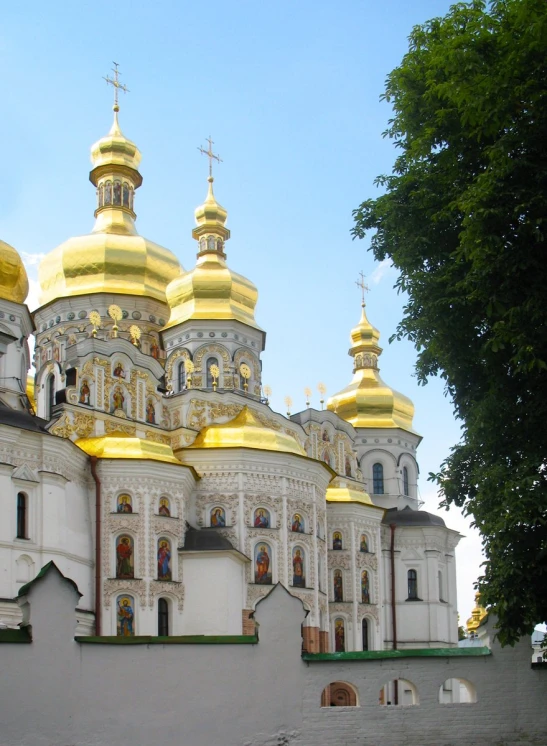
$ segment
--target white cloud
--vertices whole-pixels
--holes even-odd
[[[377,285],[389,274],[395,269],[392,264],[390,259],[386,258],[387,259],[382,260],[379,265],[375,268],[369,277],[370,282],[375,285]]]
[[[22,251],[20,254],[24,264],[27,269],[31,267],[37,266],[46,255],[45,253],[33,253]]]

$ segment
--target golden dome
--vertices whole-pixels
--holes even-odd
[[[172,282],[167,289],[167,300],[171,309],[171,313],[167,328],[191,319],[236,320],[260,330],[254,318],[254,312],[258,297],[258,290],[248,279],[233,271],[227,266],[224,245],[231,235],[225,227],[227,211],[217,203],[213,191],[213,176],[210,177],[207,197],[203,205],[198,207],[195,212],[197,227],[193,229],[192,235],[199,243],[200,250],[195,268],[183,274]]]
[[[229,422],[210,425],[201,430],[193,444],[188,448],[192,449],[231,448],[247,448],[289,453],[300,456],[307,456],[306,452],[292,436],[284,432],[272,429],[263,425],[246,405],[239,414]]]
[[[24,303],[28,294],[29,286],[27,274],[21,258],[16,250],[8,244],[0,240],[0,298],[17,303]]]
[[[133,210],[134,191],[142,184],[142,177],[138,171],[141,155],[136,145],[124,137],[119,127],[116,106],[114,122],[108,135],[93,145],[91,150],[92,170],[89,178],[97,188],[97,203],[95,226],[90,234],[68,239],[45,257],[38,268],[41,291],[40,303],[43,305],[58,298],[103,292],[151,297],[166,303],[165,290],[170,282],[181,274],[181,266],[174,254],[167,249],[138,235],[134,221],[136,216]]]
[[[106,436],[82,438],[75,441],[75,445],[91,456],[104,459],[126,459],[153,460],[182,465],[180,461],[175,457],[170,446],[166,444],[140,438],[117,431]]]
[[[351,332],[352,345],[348,353],[354,358],[354,376],[352,382],[344,389],[331,397],[327,403],[327,409],[333,411],[356,428],[372,427],[381,428],[400,428],[410,432],[414,432],[412,425],[414,406],[409,398],[387,386],[380,376],[377,362],[382,350],[378,344],[380,335],[378,330],[368,322],[363,304],[360,322]]]
[[[327,488],[326,497],[327,502],[332,503],[361,503],[376,508],[367,492],[358,489],[352,484],[348,485],[346,481],[337,477]]]
[[[487,611],[480,603],[481,593],[475,593],[475,606],[471,612],[471,616],[466,623],[467,630],[469,633],[473,633],[480,627],[482,622],[488,615]]]

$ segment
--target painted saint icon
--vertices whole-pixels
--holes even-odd
[[[226,518],[225,511],[222,507],[217,507],[212,509],[210,515],[211,527],[226,527]]]
[[[293,532],[304,533],[304,525],[303,520],[301,515],[297,513],[293,516],[292,525],[291,529]]]
[[[345,474],[347,477],[351,477],[352,475],[351,462],[349,456],[346,456],[345,461]]]
[[[155,424],[156,420],[155,419],[155,408],[153,400],[149,398],[146,405],[146,421],[151,424]]]
[[[124,406],[125,398],[121,386],[116,386],[112,395],[112,412],[120,411],[124,411]]]
[[[117,503],[117,513],[133,513],[132,504],[132,499],[130,495],[126,494],[122,494],[118,496]]]
[[[366,570],[362,572],[361,579],[361,587],[362,603],[370,604],[370,586],[369,575]]]
[[[263,508],[259,508],[255,510],[254,519],[254,528],[270,528],[270,514],[268,510]]]
[[[334,602],[343,602],[343,579],[341,570],[338,569],[334,571],[333,578]]]
[[[162,497],[159,502],[159,507],[158,512],[160,515],[170,517],[170,506],[168,498]]]
[[[333,547],[332,545],[333,550],[341,550],[343,549],[342,538],[342,534],[339,532],[334,532],[333,537]]]
[[[369,551],[367,538],[365,534],[362,534],[360,538],[360,551],[366,553],[370,552]]]
[[[81,383],[79,395],[79,403],[89,406],[90,404],[90,388],[87,379],[84,378]]]
[[[169,540],[165,538],[159,538],[158,543],[157,563],[158,565],[158,580],[172,581],[171,558],[171,544]]]
[[[134,600],[132,596],[124,595],[117,598],[117,636],[134,636]]]
[[[109,180],[105,185],[105,191],[104,204],[109,206],[112,202],[112,184]]]
[[[303,550],[299,547],[295,547],[293,550],[293,556],[292,560],[293,566],[293,586],[300,587],[306,587],[305,578],[305,572]]]
[[[345,634],[344,619],[335,619],[335,652],[345,652]]]
[[[155,341],[153,341],[150,346],[150,352],[151,356],[155,359],[159,358],[160,349],[158,345]]]
[[[255,551],[255,583],[260,584],[272,584],[272,573],[270,568],[271,560],[271,550],[268,544],[264,543],[256,544]]]
[[[133,549],[133,539],[129,536],[123,535],[117,538],[116,553],[116,578],[125,579],[134,579]]]
[[[113,201],[114,205],[121,205],[121,184],[119,181],[115,181],[113,187]]]
[[[124,182],[122,189],[123,199],[123,206],[127,208],[129,207],[129,188],[128,184]]]
[[[125,373],[123,365],[120,361],[118,361],[115,366],[113,372],[113,376],[117,378],[125,378]]]

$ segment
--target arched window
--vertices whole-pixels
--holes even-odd
[[[19,492],[17,496],[17,530],[16,534],[17,538],[27,539],[27,497],[23,492]]]
[[[321,698],[321,707],[334,707],[338,706],[347,707],[359,707],[356,687],[346,682],[337,681],[331,683],[323,690]]]
[[[158,601],[158,636],[169,636],[169,604],[166,598],[160,598]]]
[[[369,650],[369,635],[368,620],[365,618],[363,618],[362,623],[362,637],[363,651]]]
[[[409,476],[408,469],[405,465],[405,467],[403,467],[403,492],[405,496],[409,496]]]
[[[184,390],[186,381],[186,374],[184,361],[181,361],[178,366],[177,371],[177,386],[178,392],[182,392]]]
[[[373,494],[384,494],[384,482],[383,465],[380,463],[375,463],[373,466]]]
[[[218,386],[218,379],[213,374],[211,370],[212,366],[219,367],[218,358],[212,357],[207,360],[207,377],[206,384],[207,388],[213,388],[213,383]]]
[[[410,569],[407,574],[408,582],[408,599],[415,600],[413,599],[418,599],[417,573],[417,571],[413,569]]]
[[[418,692],[414,684],[408,680],[400,679],[395,679],[386,683],[379,692],[379,705],[392,705],[390,706],[401,705],[406,706],[419,704],[419,697]]]
[[[54,405],[55,407],[55,377],[53,373],[48,377],[46,385],[47,397],[47,419],[51,418]]]

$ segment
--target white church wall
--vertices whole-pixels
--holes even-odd
[[[530,641],[524,639],[514,648],[502,649],[494,643],[491,656],[466,655],[372,660],[302,660],[300,626],[304,616],[300,602],[279,587],[258,606],[259,644],[118,644],[74,642],[76,590],[53,570],[30,587],[27,598],[33,641],[29,644],[11,644],[0,642],[0,659],[7,674],[0,679],[0,740],[3,746],[59,746],[124,746],[131,743],[171,746],[174,742],[192,746],[341,746],[379,744],[388,746],[462,746],[480,742],[481,746],[536,746],[547,741],[547,683],[544,670],[530,670]],[[321,694],[325,687],[337,681],[347,682],[357,694],[357,707],[321,707]],[[438,691],[447,679],[468,682],[477,702],[440,704]],[[417,704],[384,706],[379,703],[380,690],[395,679],[404,680]]]
[[[185,587],[185,595],[181,634],[190,635],[240,635],[242,628],[242,612],[245,600],[245,586],[244,575],[245,559],[236,552],[204,552],[188,553],[184,552],[182,564]]]

